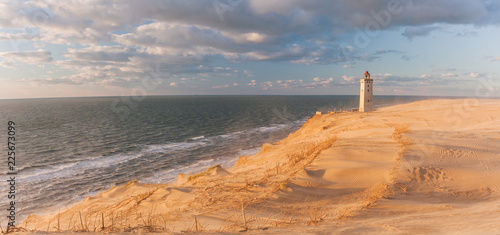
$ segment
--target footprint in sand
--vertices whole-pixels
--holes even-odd
[[[415,181],[419,182],[430,181],[444,180],[448,179],[445,175],[445,174],[442,170],[442,168],[428,167],[414,167],[414,168],[410,170],[411,169],[408,170],[410,177],[410,181]]]

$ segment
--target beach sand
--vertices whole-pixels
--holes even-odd
[[[381,108],[369,113],[347,112],[315,115],[304,124],[302,128],[277,143],[263,145],[261,151],[253,156],[242,156],[230,170],[215,166],[195,175],[180,175],[177,183],[157,185],[143,184],[135,181],[123,186],[115,187],[84,200],[70,208],[48,215],[31,215],[21,224],[24,229],[42,231],[101,231],[122,233],[123,231],[144,232],[153,231],[166,233],[195,232],[215,232],[236,233],[243,231],[254,234],[270,233],[277,234],[331,234],[374,233],[395,234],[416,233],[421,234],[472,233],[491,234],[500,232],[500,100],[456,99],[439,99]]]

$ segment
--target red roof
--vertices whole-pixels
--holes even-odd
[[[369,72],[367,71],[363,74],[365,75],[369,75]]]

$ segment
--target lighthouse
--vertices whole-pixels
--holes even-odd
[[[360,95],[359,112],[368,112],[373,111],[373,79],[370,78],[370,74],[367,70],[364,74],[364,78],[360,80]]]

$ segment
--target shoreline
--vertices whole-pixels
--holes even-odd
[[[49,211],[45,208],[40,209],[30,214],[31,215],[38,215],[43,216],[53,214],[59,211],[63,211],[69,209],[74,206],[81,202],[87,197],[92,197],[105,192],[114,187],[121,187],[126,185],[131,181],[125,182],[114,185],[109,185],[109,186],[99,190],[90,192],[82,196],[74,197],[77,198],[69,203],[64,203]],[[234,166],[234,164],[242,154],[238,154],[231,157],[227,157],[226,159],[221,159],[217,160],[213,159],[204,160],[197,162],[185,167],[186,169],[181,170],[182,174],[195,174],[201,171],[203,171],[207,168],[214,165],[221,165]],[[177,172],[173,178],[168,181],[159,183],[150,181],[152,177],[141,179],[134,179],[143,184],[150,185],[161,184],[159,185],[168,184],[175,184],[177,180]],[[259,153],[260,147],[254,148],[242,150],[239,152],[252,152]],[[18,217],[21,218],[20,222],[23,222],[29,215],[23,215]],[[177,171],[177,169],[172,169],[172,171]],[[212,163],[207,163],[207,161],[214,162]],[[197,166],[198,164],[203,166]]]
[[[197,174],[182,175],[175,184],[144,184],[130,181],[127,185],[112,188],[85,199],[59,214],[41,216],[31,215],[21,225],[28,230],[49,231],[137,231],[151,231],[171,233],[188,232],[237,232],[245,229],[258,233],[269,229],[281,234],[288,229],[293,233],[320,231],[366,232],[371,230],[363,230],[363,221],[371,222],[365,226],[385,233],[383,219],[376,219],[384,213],[412,215],[410,210],[403,212],[393,201],[411,200],[423,203],[414,205],[420,216],[439,213],[442,208],[430,208],[424,204],[431,200],[425,193],[439,194],[437,205],[443,204],[445,210],[456,207],[443,199],[456,195],[464,201],[498,202],[491,199],[497,192],[497,176],[480,186],[474,180],[461,178],[460,173],[469,172],[460,168],[460,157],[477,148],[484,150],[480,156],[495,163],[493,149],[498,146],[487,139],[497,138],[494,127],[497,123],[500,100],[449,99],[417,101],[413,103],[380,108],[370,113],[355,113],[351,112],[316,115],[310,118],[301,128],[284,139],[272,144],[264,144],[258,154],[239,157],[234,167],[227,169],[215,166]],[[442,153],[441,145],[453,145],[458,137],[485,140],[483,144],[448,149],[448,155]],[[431,221],[421,220],[413,226],[426,227]],[[440,162],[427,155],[437,154],[443,156]],[[466,134],[461,137],[456,133],[450,134],[456,128]],[[403,228],[411,222],[401,223],[399,231],[410,231]],[[452,128],[446,126],[447,120],[453,124]],[[78,214],[83,214],[82,219],[74,218]],[[481,135],[477,136],[477,128],[481,128]],[[468,183],[457,183],[458,178]],[[435,141],[428,143],[426,136]],[[118,213],[122,217],[118,226]],[[402,217],[394,216],[393,222]],[[102,224],[104,218],[104,228],[95,224]],[[471,152],[469,158],[477,157]],[[430,145],[430,153],[425,152]]]
[[[232,166],[239,156],[244,155],[249,155],[257,153],[260,149],[260,143],[248,146],[259,146],[258,148],[242,149],[234,144],[228,145],[225,152],[217,151],[225,155],[219,155],[212,159],[194,159],[192,163],[185,163],[175,168],[167,169],[159,173],[155,172],[145,177],[136,177],[140,182],[149,184],[158,183],[175,183],[178,173],[192,174],[204,170],[212,165],[221,164],[225,167]],[[296,129],[300,127],[302,120],[286,124],[280,124],[268,126],[253,127],[242,131],[232,132],[220,135],[210,136],[206,138],[193,140],[190,139],[184,142],[177,142],[154,145],[149,145],[129,154],[124,153],[108,155],[115,158],[130,155],[138,155],[148,151],[149,148],[160,146],[160,147],[173,145],[175,147],[180,146],[176,149],[182,149],[185,144],[190,151],[190,145],[201,146],[213,146],[214,139],[229,138],[230,140],[246,136],[255,132],[261,132],[263,133],[274,132],[268,135],[275,139],[279,139],[285,137],[282,133],[291,128]],[[43,204],[38,207],[36,211],[30,210],[29,214],[25,211],[21,211],[23,214],[18,221],[21,222],[30,214],[35,214],[44,215],[58,212],[58,209],[70,207],[80,202],[87,196],[94,196],[105,191],[114,186],[120,187],[135,179],[133,178],[123,181],[115,181],[95,191],[88,191],[84,194],[77,193],[70,195],[77,200],[59,201],[58,205],[42,208]],[[94,157],[84,161],[90,162],[96,159],[100,160],[105,158],[105,154]],[[27,175],[32,179],[37,176]],[[20,176],[26,178],[25,174]],[[276,135],[280,137],[272,137]],[[58,201],[54,201],[55,205]],[[163,180],[168,178],[168,181]]]

